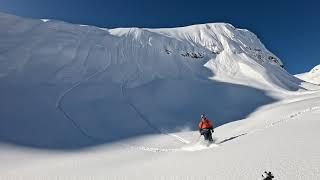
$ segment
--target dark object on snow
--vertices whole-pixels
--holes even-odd
[[[262,174],[263,180],[272,180],[274,177],[272,173],[270,172],[265,171],[263,175]]]
[[[212,142],[213,142],[212,133],[213,129],[201,129],[200,132],[200,134],[204,136],[204,139],[209,141]]]

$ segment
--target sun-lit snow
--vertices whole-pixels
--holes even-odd
[[[110,29],[81,25],[76,25],[54,20],[49,21],[28,19],[0,13],[0,160],[0,179],[18,178],[27,179],[104,179],[109,178],[122,179],[259,179],[264,171],[271,171],[277,179],[319,179],[320,168],[320,145],[316,139],[319,135],[320,89],[317,85],[305,82],[288,73],[283,67],[282,61],[262,44],[256,35],[246,29],[239,29],[227,23],[214,23],[195,25],[185,27],[152,29],[146,28],[122,28]],[[206,113],[216,126],[214,134],[215,143],[208,147],[196,131],[200,113]]]
[[[307,82],[309,82],[315,84],[319,84],[320,86],[320,65],[315,66],[310,72],[308,72],[296,75],[296,77],[297,77]]]

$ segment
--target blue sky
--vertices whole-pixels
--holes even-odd
[[[227,22],[232,24],[237,27],[248,29],[256,33],[265,45],[269,49],[284,61],[286,69],[293,74],[308,71],[314,66],[320,63],[320,59],[319,55],[320,49],[320,1],[313,0],[296,1],[282,0],[270,0],[266,1],[258,0],[231,0],[227,1],[219,0],[161,0],[157,1],[151,0],[115,0],[113,1],[105,0],[6,0],[0,0],[0,11],[27,17],[38,18],[46,18],[57,19],[74,23],[94,25],[107,28],[118,27],[172,27],[203,23],[216,22]]]

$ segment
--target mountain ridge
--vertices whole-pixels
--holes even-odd
[[[95,60],[86,60],[74,66],[83,69],[79,71],[75,70],[66,70],[65,64],[57,64],[54,66],[61,66],[55,70],[51,70],[57,72],[56,76],[66,80],[71,78],[64,77],[65,71],[73,71],[80,77],[72,77],[71,81],[78,80],[87,75],[89,71],[96,71],[106,57],[115,64],[122,63],[128,61],[128,56],[133,57],[130,61],[146,65],[146,61],[138,60],[144,58],[152,58],[173,71],[188,72],[180,75],[173,73],[181,77],[197,73],[203,64],[207,69],[219,79],[225,80],[235,78],[244,75],[245,77],[238,78],[233,83],[243,82],[239,84],[248,85],[240,79],[247,78],[246,72],[242,72],[238,62],[239,60],[245,68],[256,74],[260,74],[266,70],[266,66],[270,69],[275,69],[282,75],[275,75],[285,77],[289,84],[279,83],[279,76],[275,79],[266,73],[256,80],[259,85],[260,78],[270,81],[278,86],[287,90],[293,89],[295,90],[299,89],[299,81],[285,71],[278,69],[266,64],[273,64],[283,67],[281,60],[265,48],[256,35],[247,30],[242,29],[238,29],[227,23],[211,23],[174,28],[160,28],[156,29],[144,28],[125,28],[105,29],[92,26],[75,25],[59,21],[51,20],[39,20],[27,19],[5,14],[1,14],[3,27],[11,26],[17,31],[15,35],[23,36],[32,27],[39,32],[36,34],[32,33],[38,41],[44,41],[37,45],[33,42],[34,46],[39,46],[38,52],[45,52],[49,43],[59,47],[52,49],[70,57],[59,57],[59,59],[64,59],[71,62],[70,58],[76,57],[77,44],[84,46],[80,43],[88,43],[87,49],[81,50],[96,56]],[[151,76],[168,76],[163,74],[166,70],[162,69],[160,70],[151,65],[156,73],[150,75],[142,65],[138,71],[143,71]],[[191,68],[189,64],[197,64],[187,59],[197,59],[201,62]],[[2,33],[5,34],[13,29],[4,29]],[[93,36],[86,42],[81,42],[90,36]],[[177,68],[175,64],[180,64],[182,69]],[[21,65],[14,64],[12,69]],[[40,39],[47,38],[47,42]],[[89,69],[85,64],[93,67]],[[255,77],[249,74],[250,79]],[[141,52],[140,48],[146,48]],[[48,58],[53,57],[49,53]],[[171,64],[170,68],[165,64]],[[251,65],[256,66],[252,70]],[[3,48],[10,49],[10,46]],[[132,77],[132,73],[127,75]],[[117,77],[124,75],[118,74]],[[30,49],[32,52],[36,49]],[[139,69],[137,66],[133,69]],[[154,78],[142,81],[148,81]],[[150,57],[146,56],[151,53]],[[40,51],[43,47],[44,51]],[[1,73],[3,77],[5,73]]]

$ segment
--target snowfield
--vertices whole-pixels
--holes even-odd
[[[123,28],[109,29],[83,25],[77,25],[49,19],[36,20],[0,13],[0,168],[0,179],[247,179],[262,179],[261,175],[265,171],[271,171],[277,179],[320,179],[320,144],[317,140],[320,135],[320,115],[320,86],[316,85],[319,72],[317,67],[309,73],[293,76],[284,69],[282,61],[262,44],[256,35],[246,29],[239,29],[225,23],[213,23],[174,28],[149,29],[145,28]],[[197,131],[198,120],[201,113],[206,113],[215,125],[214,139],[215,143],[207,147]]]

